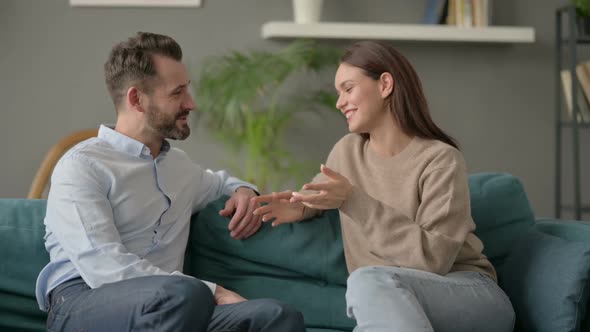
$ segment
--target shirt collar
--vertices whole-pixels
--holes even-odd
[[[141,157],[142,155],[149,156],[151,152],[149,148],[144,144],[119,132],[114,129],[114,125],[101,125],[98,132],[98,137],[106,141],[112,145],[114,149],[135,156]],[[170,150],[170,145],[167,140],[163,140],[163,143],[161,148],[161,152],[166,152]]]

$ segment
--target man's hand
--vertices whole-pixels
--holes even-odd
[[[246,299],[236,293],[231,291],[224,288],[217,284],[214,296],[215,300],[215,302],[219,305],[239,303],[240,302],[246,301]]]
[[[229,230],[231,231],[230,236],[238,240],[247,238],[254,234],[261,226],[261,216],[253,216],[253,211],[261,205],[254,200],[250,199],[257,196],[256,192],[250,188],[242,187],[237,189],[235,193],[226,201],[225,208],[218,213],[223,216],[232,218],[228,226]]]

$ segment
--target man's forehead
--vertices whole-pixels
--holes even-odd
[[[156,56],[158,57],[154,57],[154,62],[159,78],[167,84],[188,84],[190,79],[187,71],[185,65],[181,62],[177,61],[173,59],[160,56]]]

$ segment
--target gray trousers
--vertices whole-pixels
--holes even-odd
[[[105,332],[134,331],[182,331],[203,332],[207,331],[226,332],[305,332],[302,314],[287,305],[272,300],[260,299],[228,305],[215,305],[213,296],[209,288],[199,280],[180,276],[151,276],[126,280],[102,286],[93,290],[80,278],[69,281],[55,288],[51,293],[47,327],[48,331],[90,331]]]
[[[346,298],[348,316],[357,320],[356,332],[412,332],[416,331],[457,332],[477,331],[482,332],[513,332],[515,315],[509,299],[496,283],[488,276],[475,272],[452,272],[445,276],[417,270],[383,266],[372,266],[358,269],[348,277]]]

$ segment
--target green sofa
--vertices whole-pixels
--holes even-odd
[[[257,234],[247,240],[239,241],[229,237],[227,227],[228,220],[218,215],[225,198],[210,204],[192,218],[191,234],[185,260],[185,273],[218,283],[249,298],[272,297],[291,304],[303,312],[309,331],[352,331],[356,322],[346,317],[344,296],[347,274],[343,254],[338,211],[327,211],[316,220],[273,228],[266,223]],[[469,176],[473,219],[477,225],[477,235],[484,241],[485,252],[497,268],[500,285],[506,290],[514,305],[517,314],[516,331],[589,331],[586,309],[588,294],[586,283],[590,274],[590,223],[578,221],[535,220],[526,195],[519,180],[509,174],[491,173],[480,173]],[[37,308],[34,294],[36,276],[48,260],[43,241],[44,230],[43,221],[46,204],[45,200],[0,199],[0,251],[4,257],[0,260],[0,331],[43,331],[46,315]]]

